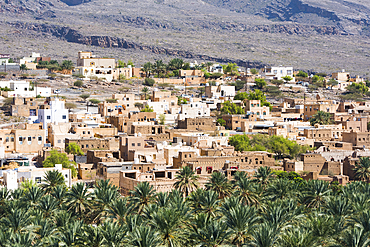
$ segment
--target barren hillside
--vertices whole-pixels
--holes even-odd
[[[1,53],[9,53],[16,58],[35,51],[61,59],[75,59],[78,50],[91,50],[102,56],[111,56],[125,60],[132,59],[138,63],[161,58],[165,60],[179,56],[189,60],[209,60],[223,62],[234,61],[242,65],[248,61],[254,66],[261,66],[265,64],[290,65],[304,69],[314,69],[320,71],[338,70],[343,68],[362,75],[367,73],[370,45],[368,41],[370,34],[370,2],[363,0],[266,0],[262,1],[252,0],[238,0],[234,1],[220,0],[192,0],[188,1],[168,0],[109,0],[105,1],[99,0],[47,0],[0,0],[0,29],[2,42],[0,42]]]

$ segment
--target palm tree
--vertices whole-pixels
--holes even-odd
[[[158,204],[158,207],[167,207],[169,204],[171,199],[169,194],[168,193],[160,192],[156,194],[156,197],[155,202],[157,206]]]
[[[71,222],[73,223],[69,223],[63,227],[60,231],[60,235],[59,238],[62,243],[66,246],[76,246],[76,243],[78,243],[79,237],[82,233],[82,230],[83,222],[78,220],[76,221]]]
[[[164,72],[166,69],[166,65],[161,61],[163,60],[156,60],[154,64],[153,65],[153,70],[156,74],[157,72],[157,77],[159,78],[160,73]]]
[[[243,178],[241,179],[236,181],[236,189],[234,193],[234,196],[238,197],[242,203],[248,205],[252,205],[259,204],[259,189],[253,181],[247,178]]]
[[[303,201],[302,202],[308,206],[306,207],[318,208],[325,204],[327,200],[327,199],[330,195],[331,191],[329,184],[324,181],[320,180],[309,180],[307,184],[306,192],[303,197]]]
[[[196,226],[192,226],[191,233],[190,235],[191,239],[201,246],[210,246],[208,247],[225,246],[222,244],[226,243],[227,240],[231,233],[227,226],[224,222],[215,220],[206,221],[204,226],[200,228]]]
[[[36,186],[33,187],[32,186],[26,194],[25,193],[24,199],[29,203],[31,207],[36,207],[34,206],[38,205],[38,204],[45,192],[40,188]]]
[[[97,247],[104,246],[104,243],[105,239],[100,226],[95,227],[90,225],[85,225],[84,227],[83,225],[81,236],[80,234],[79,240],[78,242],[83,246]]]
[[[62,173],[56,170],[51,170],[53,171],[47,171],[45,172],[45,176],[43,181],[44,183],[40,186],[47,192],[45,193],[50,193],[58,186],[65,186],[65,181],[64,177]]]
[[[351,215],[352,215],[353,209],[351,202],[346,199],[342,197],[331,197],[333,198],[329,198],[325,206],[326,212],[327,213],[334,216],[338,216],[346,218]]]
[[[124,229],[118,222],[106,221],[102,226],[101,231],[104,237],[103,244],[104,242],[104,246],[109,246],[114,247],[125,246],[124,239],[126,233]]]
[[[55,198],[50,195],[43,196],[40,200],[38,207],[44,213],[45,217],[46,218],[50,217],[58,208],[58,202]]]
[[[261,224],[255,229],[251,235],[251,239],[248,243],[247,246],[260,247],[268,247],[275,246],[279,238],[278,232],[275,227],[265,223]]]
[[[220,201],[218,199],[218,194],[214,191],[204,191],[204,193],[202,193],[199,199],[199,208],[195,210],[201,212],[202,212],[208,215],[208,217],[213,217],[215,216],[219,206]]]
[[[190,167],[186,166],[179,170],[175,177],[177,181],[174,184],[174,189],[178,189],[184,193],[186,198],[189,194],[191,192],[195,189],[193,188],[198,188],[198,184],[197,179],[198,181],[199,176],[196,176],[194,171],[193,171]]]
[[[67,188],[65,185],[65,184],[57,186],[56,186],[52,192],[49,194],[51,195],[57,200],[59,205],[61,205],[63,202],[66,196]]]
[[[16,247],[33,246],[38,246],[34,244],[35,235],[31,232],[29,231],[25,233],[19,233],[13,234],[9,241],[9,245],[8,246]]]
[[[259,220],[256,209],[248,206],[238,204],[233,207],[222,211],[225,221],[227,225],[230,230],[231,243],[239,247],[246,243],[246,241],[250,239],[252,231],[254,227]]]
[[[183,225],[181,212],[178,211],[172,208],[163,208],[156,212],[153,213],[152,218],[148,223],[158,232],[159,236],[162,240],[162,244],[169,247],[176,246],[181,246],[181,244],[185,238],[184,232],[182,228]]]
[[[213,172],[208,182],[205,186],[207,190],[211,190],[216,192],[217,193],[219,198],[222,199],[226,196],[230,195],[231,191],[232,191],[232,187],[228,180],[224,174],[225,173],[217,172]]]
[[[148,87],[144,87],[142,90],[143,94],[144,92],[145,99],[146,101],[146,96],[149,91],[150,91]]]
[[[151,62],[146,62],[148,63],[145,63],[141,69],[141,71],[145,72],[145,74],[146,78],[150,77],[151,72],[153,69],[153,64],[149,63]]]
[[[45,219],[43,219],[38,222],[35,222],[37,225],[35,233],[36,233],[37,238],[43,246],[50,246],[54,243],[57,238],[57,230],[56,226],[53,221],[47,218]]]
[[[138,214],[141,214],[143,208],[149,204],[154,200],[155,196],[155,192],[154,187],[147,182],[142,182],[144,183],[139,183],[134,189],[134,190],[130,192],[131,197],[131,201],[133,204],[136,211],[137,209]]]
[[[286,179],[276,179],[276,180],[272,182],[268,188],[266,189],[265,196],[270,200],[274,201],[280,199],[284,199],[289,198],[293,195],[295,194],[291,181]]]
[[[122,224],[125,222],[125,219],[127,215],[129,215],[132,209],[132,205],[128,204],[128,202],[127,197],[125,198],[120,198],[116,199],[109,204],[109,209],[107,210],[108,216],[108,217],[116,220]]]
[[[91,197],[87,189],[88,189],[84,183],[78,183],[74,185],[73,185],[71,189],[67,192],[67,196],[68,200],[67,199],[66,206],[69,208],[67,209],[81,219],[86,218],[86,217],[85,213],[90,209],[91,205]]]
[[[332,246],[339,247],[367,247],[370,245],[370,241],[369,236],[370,238],[370,233],[365,231],[360,228],[356,227],[352,229],[344,232],[345,233],[336,240],[337,244]]]
[[[169,70],[178,70],[182,69],[184,62],[183,60],[178,58],[175,58],[171,60],[170,61],[168,65]]]
[[[273,173],[270,167],[264,166],[260,166],[262,167],[259,167],[255,175],[255,177],[259,183],[260,183],[264,186],[269,183],[271,178],[272,178],[273,174]]]
[[[279,246],[284,247],[306,247],[308,246],[313,247],[320,246],[317,242],[317,240],[315,236],[309,231],[305,229],[293,227],[292,228],[288,228],[281,236],[279,242]]]
[[[13,233],[25,232],[31,221],[31,218],[29,212],[28,212],[24,209],[12,209],[7,213],[6,217],[2,218],[0,221],[10,229],[11,229]]]
[[[327,112],[322,111],[318,111],[317,113],[313,115],[311,119],[309,120],[311,125],[314,126],[316,124],[325,125],[330,124],[334,121],[331,120],[331,114]]]
[[[355,179],[357,179],[361,181],[365,181],[369,183],[370,181],[370,161],[369,157],[360,157],[359,160],[359,162],[356,162],[354,170],[355,174]]]
[[[161,242],[161,240],[157,233],[150,227],[141,225],[133,230],[134,231],[130,232],[127,238],[129,240],[128,242],[128,246],[137,247],[154,247],[158,246]]]

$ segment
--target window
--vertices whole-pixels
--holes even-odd
[[[90,147],[88,146],[90,145],[86,144],[86,148]]]
[[[64,115],[63,114],[62,119],[66,119],[66,115]]]
[[[32,141],[32,137],[30,135],[28,138],[28,142],[31,142]]]
[[[42,141],[42,137],[40,136],[38,136],[38,141]]]
[[[52,118],[49,116],[47,116],[47,120],[50,120]]]
[[[61,143],[61,140],[58,140],[58,143]]]
[[[141,146],[141,143],[137,143],[137,146]]]
[[[19,137],[19,142],[22,142],[23,140],[22,136]]]
[[[83,134],[86,134],[86,131],[83,131]]]
[[[6,137],[6,142],[9,142],[9,137]]]
[[[81,148],[84,148],[84,145],[81,145]]]
[[[11,137],[10,141],[11,139],[11,142],[14,142],[14,137]]]
[[[88,131],[88,134],[90,134],[90,131]]]
[[[41,177],[35,177],[35,182],[38,184],[42,183],[41,182]]]
[[[135,143],[132,143],[133,148],[135,145]]]

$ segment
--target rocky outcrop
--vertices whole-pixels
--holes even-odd
[[[207,55],[197,54],[187,51],[170,49],[162,47],[143,45],[134,42],[128,41],[122,38],[106,36],[86,36],[71,28],[62,26],[42,24],[31,24],[18,22],[16,23],[7,23],[19,29],[32,30],[41,33],[47,33],[61,39],[64,39],[69,42],[77,43],[91,46],[95,46],[107,48],[114,48],[131,49],[147,51],[157,54],[165,55],[190,59],[194,59],[206,61],[212,61],[220,63],[235,63],[241,66],[246,66],[250,67],[261,68],[268,65],[257,61],[249,61],[238,59],[220,58]]]

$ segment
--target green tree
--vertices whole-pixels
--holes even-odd
[[[116,99],[106,99],[104,100],[108,103],[117,103],[118,100]]]
[[[134,209],[137,210],[138,214],[140,214],[144,208],[144,207],[148,205],[154,201],[155,193],[155,191],[152,185],[151,185],[147,182],[142,182],[137,185],[134,189],[134,190],[130,192],[131,197],[130,199],[134,206]]]
[[[150,105],[144,105],[146,106],[139,111],[144,112],[153,112],[153,108],[151,107],[148,106]]]
[[[64,168],[71,169],[72,176],[75,177],[77,176],[77,172],[72,162],[70,162],[66,154],[64,153],[60,153],[56,150],[52,150],[51,152],[50,150],[50,154],[43,162],[43,167],[55,167],[55,164],[62,164],[63,169]]]
[[[254,75],[255,75],[259,73],[259,70],[255,68],[253,68],[249,71]]]
[[[283,80],[287,83],[292,80],[293,80],[293,78],[287,75],[287,76],[282,77]]]
[[[69,60],[65,60],[62,62],[61,69],[69,70],[73,69],[73,62]]]
[[[238,75],[238,67],[236,63],[228,63],[228,65],[223,65],[223,71],[225,74]]]
[[[147,97],[147,93],[150,92],[150,91],[148,87],[144,87],[142,90],[142,91],[144,94],[144,98],[146,101]]]
[[[91,196],[85,183],[78,183],[73,185],[71,189],[67,192],[67,196],[68,200],[66,204],[67,207],[69,211],[79,219],[85,219],[86,217],[86,213],[90,210],[92,201]]]
[[[65,180],[63,174],[56,170],[52,171],[46,171],[45,174],[44,183],[40,186],[47,192],[45,193],[50,193],[54,191],[54,189],[58,186],[65,186]]]
[[[221,113],[224,114],[245,114],[245,112],[243,108],[239,106],[238,106],[234,103],[229,102],[231,101],[226,101],[226,102],[222,104]]]
[[[272,82],[271,83],[277,86],[279,86],[283,84],[284,84],[284,80],[280,80],[274,79],[270,81]]]
[[[20,67],[20,69],[21,71],[28,70],[27,66],[25,64],[21,64]]]
[[[338,85],[338,81],[334,79],[329,79],[331,80],[327,81],[326,85],[332,87]]]
[[[82,87],[83,85],[83,81],[79,80],[78,80],[74,82],[74,86],[78,87]]]
[[[84,155],[84,154],[79,145],[76,144],[78,143],[71,142],[73,143],[69,143],[69,144],[65,149],[65,150],[68,154],[79,155],[79,156]]]
[[[176,181],[174,184],[174,189],[178,189],[184,193],[186,198],[195,188],[198,188],[198,181],[197,181],[199,177],[195,175],[195,173],[190,167],[186,166],[180,169],[176,175]]]
[[[305,78],[309,76],[308,75],[306,72],[300,70],[296,75],[296,77],[301,77]]]
[[[367,86],[363,83],[359,82],[361,83],[353,83],[346,88],[348,92],[355,94],[359,94],[363,95],[367,93],[369,91]]]
[[[146,78],[150,77],[150,75],[153,69],[153,64],[149,62],[148,62],[146,63],[145,63],[141,69],[142,72],[143,70],[144,74],[145,72]]]
[[[175,58],[171,60],[170,61],[168,65],[168,68],[171,70],[178,70],[182,69],[183,65],[184,65],[184,61],[183,60],[178,58]]]
[[[255,81],[256,87],[260,89],[264,88],[267,84],[265,80],[264,79],[256,78]]]
[[[157,75],[158,79],[160,76],[160,74],[165,72],[166,70],[166,65],[161,61],[163,60],[156,60],[154,64],[153,65],[153,70]]]
[[[90,96],[90,94],[83,94],[79,95],[79,97],[86,101]]]
[[[118,60],[118,68],[123,68],[127,67],[127,65],[124,61],[120,60]]]
[[[151,78],[145,78],[143,85],[148,86],[153,86],[155,84],[155,80]]]
[[[219,118],[218,117],[217,122],[220,126],[225,126],[226,125],[226,121],[223,119],[221,118]]]
[[[232,190],[231,184],[230,184],[228,180],[223,173],[219,172],[213,172],[208,182],[205,186],[207,190],[211,190],[216,192],[218,194],[218,198],[222,199],[227,196],[231,194]]]
[[[100,100],[96,99],[90,99],[89,102],[94,105],[96,105],[100,103]]]
[[[314,126],[316,124],[325,125],[332,124],[333,122],[331,118],[331,114],[327,112],[322,111],[318,111],[317,113],[313,115],[311,119],[309,120],[311,125]]]
[[[360,156],[359,161],[356,162],[354,170],[355,174],[355,178],[361,181],[365,181],[369,183],[370,181],[370,161],[369,157],[361,157]]]
[[[166,118],[164,114],[160,114],[159,117],[159,123],[160,125],[164,125],[165,123],[165,118]]]

